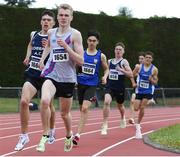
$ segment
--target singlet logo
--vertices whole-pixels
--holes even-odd
[[[52,43],[55,43],[56,41],[56,39],[52,39]]]
[[[94,59],[94,64],[97,64],[98,60],[96,59]]]

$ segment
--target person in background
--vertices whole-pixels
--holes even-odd
[[[125,112],[125,108],[123,104],[125,95],[125,87],[124,82],[125,76],[129,78],[133,77],[132,71],[127,60],[123,58],[123,56],[125,52],[125,45],[121,42],[117,42],[119,43],[116,43],[114,51],[115,53],[115,58],[113,58],[108,61],[109,65],[109,75],[107,83],[105,87],[105,94],[103,110],[103,122],[101,130],[101,134],[104,135],[108,134],[107,133],[108,125],[108,119],[110,111],[110,105],[113,99],[113,97],[115,97],[117,104],[117,106],[121,115],[120,128],[125,128],[126,126]]]
[[[89,31],[87,37],[87,43],[88,47],[84,52],[84,62],[83,66],[79,67],[78,76],[77,75],[78,83],[78,96],[80,108],[81,115],[77,131],[73,139],[73,144],[77,146],[80,138],[80,135],[82,132],[85,126],[87,119],[88,115],[88,111],[90,106],[94,100],[96,92],[96,89],[99,82],[100,65],[103,69],[104,70],[104,74],[101,80],[102,84],[106,84],[106,80],[108,76],[109,72],[108,68],[107,61],[105,54],[102,53],[101,50],[97,49],[97,45],[99,44],[100,36],[99,32],[95,31]]]
[[[135,125],[136,131],[135,138],[138,139],[142,139],[141,127],[140,124],[144,116],[144,112],[145,108],[148,104],[148,100],[151,100],[153,97],[155,86],[157,84],[158,80],[158,68],[154,65],[152,64],[153,58],[153,54],[151,51],[147,51],[145,54],[144,62],[140,65],[135,68],[134,71],[134,75],[136,76],[137,74],[137,79],[135,84],[135,80],[133,83],[136,87],[135,91],[136,95],[134,103],[134,110],[139,112],[138,117],[138,118]]]
[[[28,45],[27,50],[26,56],[23,62],[28,67],[25,71],[24,73],[25,77],[25,82],[22,88],[22,91],[20,103],[20,113],[21,129],[21,133],[19,137],[19,140],[15,148],[16,151],[22,150],[24,147],[29,141],[28,131],[29,113],[29,106],[30,102],[37,92],[37,91],[41,89],[44,80],[40,77],[41,71],[38,66],[43,50],[45,47],[47,43],[47,34],[48,30],[52,28],[54,26],[55,22],[55,16],[53,12],[46,10],[42,12],[41,17],[41,31],[35,31],[31,32],[30,37],[30,41]],[[49,142],[49,143],[53,143],[55,139],[54,136],[55,132],[54,128],[55,118],[55,110],[53,105],[52,102],[50,106],[51,110],[51,128],[48,134],[50,135]]]

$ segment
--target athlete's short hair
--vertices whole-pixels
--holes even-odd
[[[125,50],[125,46],[123,42],[117,42],[115,45],[115,47],[120,46],[124,48]]]
[[[153,52],[149,51],[146,51],[145,54],[145,56],[148,55],[152,56],[153,59],[154,55]]]
[[[100,38],[100,33],[98,31],[94,30],[89,30],[87,34],[87,38],[89,38],[91,36],[97,37],[96,38],[98,41]]]
[[[73,14],[73,8],[68,4],[64,4],[66,3],[62,4],[58,7],[58,10],[61,9],[67,10],[66,9],[70,10],[72,16]]]
[[[49,10],[46,10],[41,13],[41,17],[44,17],[42,16],[47,15],[51,17],[55,20],[55,16],[54,12],[53,12]]]

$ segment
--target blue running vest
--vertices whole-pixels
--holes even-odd
[[[148,71],[145,71],[144,66],[144,64],[142,64],[140,71],[137,78],[137,87],[135,91],[137,94],[153,94],[154,92],[154,88],[155,88],[153,84],[149,81],[149,78],[152,74],[152,70],[154,66],[153,64],[151,65]]]
[[[86,50],[85,52],[84,50],[84,63],[82,67],[80,67],[80,71],[78,73],[77,79],[78,83],[85,85],[93,86],[97,86],[99,82],[99,74],[101,62],[101,52],[99,49],[96,54],[97,55],[88,55]]]

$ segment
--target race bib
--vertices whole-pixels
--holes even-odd
[[[118,80],[118,71],[114,70],[110,70],[109,77],[110,80]]]
[[[82,72],[86,74],[93,75],[95,74],[96,65],[95,64],[85,63],[84,64],[82,67]]]
[[[38,57],[32,56],[31,59],[30,64],[30,68],[37,70],[41,70],[39,68],[39,64],[40,58]]]
[[[55,48],[57,49],[53,49],[53,62],[62,62],[69,61],[69,55],[66,51],[65,53],[65,49],[63,48]]]
[[[148,89],[149,88],[149,84],[150,83],[146,82],[141,81],[140,83],[140,87],[143,88]]]

